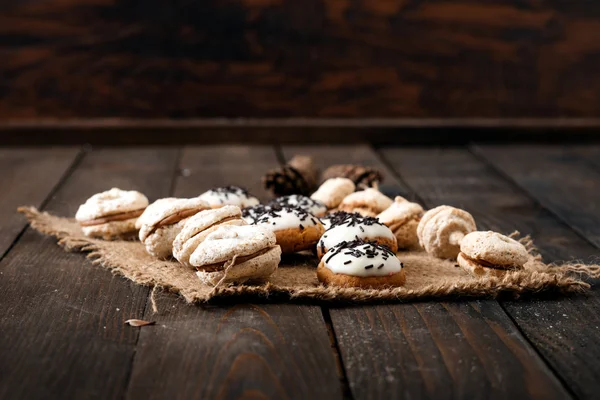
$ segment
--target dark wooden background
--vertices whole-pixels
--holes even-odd
[[[0,122],[80,118],[153,118],[169,119],[230,117],[259,118],[417,118],[421,119],[470,118],[597,118],[600,111],[600,2],[593,0],[470,0],[439,1],[409,0],[231,0],[227,1],[205,0],[0,0]]]

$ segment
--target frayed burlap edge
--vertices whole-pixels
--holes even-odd
[[[424,253],[399,253],[400,258],[411,259],[420,266],[407,271],[407,285],[403,287],[367,290],[356,288],[326,287],[318,283],[314,269],[315,261],[282,266],[267,284],[211,287],[202,284],[192,271],[172,261],[161,261],[153,259],[146,253],[140,242],[108,241],[84,237],[76,222],[71,219],[57,217],[30,207],[22,207],[17,210],[25,215],[33,228],[42,233],[56,237],[62,247],[71,252],[86,252],[93,263],[99,265],[142,285],[158,287],[178,293],[188,302],[205,302],[213,298],[233,296],[257,296],[265,298],[309,299],[330,302],[347,302],[360,303],[390,301],[411,301],[435,298],[491,298],[504,294],[510,294],[516,297],[523,294],[534,294],[551,291],[563,293],[583,292],[591,286],[582,279],[588,277],[600,277],[600,266],[577,263],[569,263],[561,265],[548,265],[543,263],[530,238],[520,238],[530,252],[530,259],[525,270],[506,274],[503,278],[489,277],[472,277],[458,269],[451,262],[432,258]]]

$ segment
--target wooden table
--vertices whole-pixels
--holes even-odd
[[[366,163],[383,168],[387,177],[382,190],[390,195],[400,194],[430,207],[446,203],[472,211],[480,228],[533,235],[544,257],[551,261],[582,259],[588,261],[600,253],[600,146],[475,146],[456,148],[374,148],[366,144],[347,146],[227,146],[140,148],[0,148],[0,217],[0,399],[100,398],[271,398],[318,399],[469,398],[598,398],[600,391],[600,291],[572,297],[519,300],[470,300],[344,307],[330,307],[311,304],[271,304],[267,302],[189,306],[175,295],[161,292],[155,295],[159,313],[152,312],[149,291],[94,265],[81,254],[66,254],[54,241],[27,228],[23,217],[15,213],[18,205],[31,204],[60,215],[74,215],[79,204],[92,194],[113,187],[142,190],[151,199],[168,196],[194,196],[213,186],[227,184],[244,185],[264,200],[267,196],[259,183],[262,173],[298,153],[311,154],[321,166],[344,162]],[[129,317],[157,321],[155,326],[135,328],[122,324]]]

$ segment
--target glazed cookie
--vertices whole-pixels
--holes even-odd
[[[144,218],[139,234],[140,241],[145,245],[147,251],[152,255],[161,259],[169,258],[172,254],[172,247],[174,239],[180,232],[185,224],[187,218],[191,217],[199,212],[210,208],[208,204],[199,198],[193,198],[189,199],[169,199],[161,201],[151,205],[151,210]]]
[[[373,217],[385,210],[393,203],[392,199],[386,196],[377,190],[372,188],[367,188],[367,189],[353,193],[345,197],[338,207],[339,210],[349,212],[356,212],[364,216],[369,216]]]
[[[314,200],[308,197],[300,195],[291,195],[287,196],[278,197],[267,204],[270,206],[289,207],[302,209],[307,212],[315,216],[319,217],[323,216],[327,212],[327,208],[322,202]]]
[[[82,228],[84,234],[89,237],[96,237],[105,239],[124,238],[135,237],[136,230],[136,220],[144,211],[148,205],[148,199],[142,193],[135,191],[125,191],[117,188],[113,188],[107,191],[93,195],[83,204],[79,208],[76,214],[76,219]]]
[[[367,289],[376,288],[381,288],[404,285],[406,278],[402,263],[387,247],[358,240],[347,242],[342,242],[327,252],[318,265],[317,274],[319,281],[327,285],[346,287],[358,287]]]
[[[528,260],[529,256],[525,247],[519,242],[504,235],[490,231],[485,232],[473,232],[468,234],[462,239],[460,247],[460,252],[457,258],[458,264],[468,272],[476,276],[490,275],[495,276],[502,276],[508,271],[520,270]]]
[[[261,207],[259,213],[255,213],[250,223],[255,225],[264,227],[274,232],[277,239],[277,243],[281,248],[283,253],[292,253],[313,248],[321,237],[325,229],[318,218],[300,208],[270,206],[272,207]],[[255,212],[260,209],[254,209]]]
[[[398,249],[396,238],[391,230],[376,218],[370,217],[363,217],[356,213],[343,215],[341,213],[336,220],[332,222],[331,227],[325,231],[318,243],[317,248],[317,255],[320,258],[333,247],[341,243],[359,239],[379,244],[388,248],[395,253]]]
[[[242,283],[247,281],[260,282],[266,281],[277,269],[281,256],[281,249],[276,243],[276,237],[272,231],[256,226],[246,226],[224,225],[211,232],[198,245],[189,258],[189,263],[198,270],[197,275],[202,282],[213,285],[221,283]]]
[[[476,230],[476,225],[472,216],[466,211],[449,206],[443,205],[430,210],[425,213],[421,219],[417,228],[417,233],[420,245],[430,254],[436,257],[446,259],[452,259],[456,258],[460,250],[460,243],[465,235]]]
[[[199,196],[199,198],[208,203],[211,208],[218,208],[227,205],[234,205],[243,208],[258,205],[259,201],[257,198],[250,195],[247,190],[237,186],[227,186],[225,187],[215,188],[207,191]]]
[[[182,265],[190,266],[189,262],[189,258],[192,253],[197,247],[209,234],[217,229],[221,226],[230,225],[247,225],[246,221],[242,220],[240,207],[227,205],[220,208],[201,211],[195,215],[187,219],[183,228],[173,242],[173,255]]]
[[[339,206],[343,199],[355,191],[355,185],[352,180],[345,178],[331,178],[322,183],[316,192],[311,195],[311,199],[322,202],[328,209],[333,209]]]
[[[419,204],[408,201],[402,197],[397,196],[393,204],[377,216],[380,221],[391,229],[396,237],[398,244],[398,248],[404,249],[414,247],[418,245],[417,228],[424,211]]]

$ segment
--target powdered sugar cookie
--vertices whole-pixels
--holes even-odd
[[[311,195],[311,199],[322,202],[329,209],[333,209],[339,206],[343,199],[355,191],[355,185],[352,180],[345,178],[331,178],[322,183],[316,192]]]
[[[91,237],[97,237],[107,239],[135,237],[136,229],[135,222],[148,205],[148,199],[142,193],[135,191],[125,191],[117,188],[113,188],[107,191],[93,195],[83,204],[79,208],[76,214],[76,219],[79,223],[85,235]]]
[[[477,276],[487,275],[502,276],[508,271],[520,270],[528,260],[529,256],[525,247],[520,243],[504,235],[490,231],[485,232],[473,232],[468,234],[462,239],[460,247],[460,252],[457,259],[459,265],[470,273]]]
[[[377,216],[380,221],[391,229],[396,237],[398,244],[398,248],[404,249],[414,247],[418,245],[417,228],[424,211],[422,207],[416,203],[410,202],[400,196],[396,196],[393,204]]]
[[[450,259],[456,258],[460,250],[460,243],[465,235],[476,230],[476,225],[472,216],[466,211],[449,206],[443,205],[427,211],[423,216],[417,228],[417,233],[421,246],[430,254],[436,257]]]
[[[173,255],[182,265],[190,266],[189,262],[189,258],[192,253],[197,247],[206,237],[206,236],[220,227],[226,225],[247,225],[246,221],[242,220],[240,207],[227,205],[220,208],[201,211],[195,215],[187,219],[183,228],[173,242]]]
[[[369,216],[374,217],[389,207],[394,201],[377,190],[372,188],[367,188],[367,189],[353,193],[345,197],[338,207],[339,210],[349,212],[356,212],[364,216]]]
[[[174,239],[180,232],[185,224],[187,218],[191,217],[199,212],[210,208],[207,203],[198,198],[192,198],[190,199],[177,199],[161,201],[148,207],[152,207],[149,212],[145,216],[139,234],[140,241],[145,245],[147,251],[152,255],[161,259],[169,258],[172,254],[172,247]]]
[[[205,283],[213,285],[220,283],[236,283],[265,281],[277,269],[282,251],[276,243],[276,238],[274,233],[261,227],[248,225],[244,226],[225,225],[208,234],[189,257],[189,263],[197,268],[197,275]]]
[[[404,285],[406,278],[402,263],[387,247],[365,242],[361,240],[343,242],[329,250],[321,260],[317,269],[317,274],[319,281],[327,285],[333,285],[343,287],[381,288]]]

